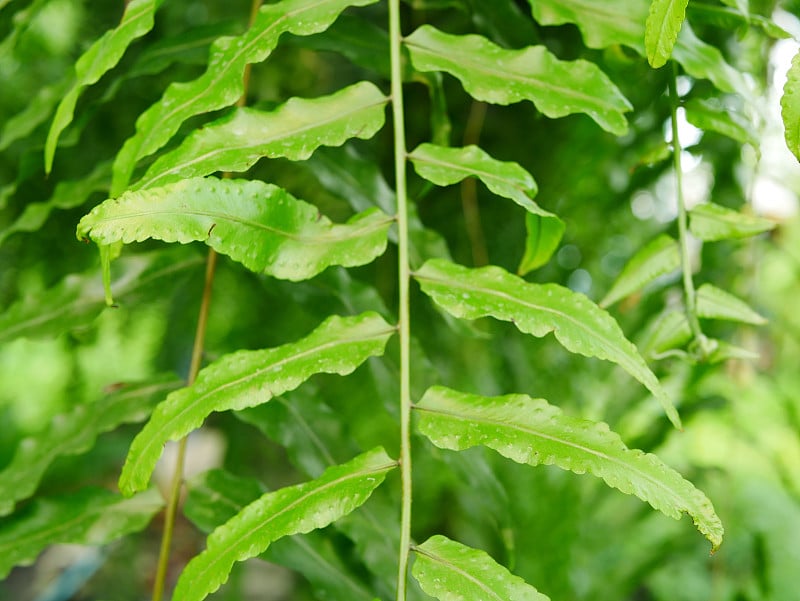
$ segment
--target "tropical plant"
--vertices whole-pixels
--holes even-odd
[[[0,340],[6,365],[28,365],[4,389],[51,400],[23,418],[23,403],[5,403],[12,428],[2,435],[6,466],[0,471],[0,574],[30,564],[60,542],[102,546],[78,587],[114,557],[138,599],[152,580],[153,600],[244,597],[244,570],[259,556],[292,569],[297,578],[286,598],[350,599],[789,599],[791,561],[777,558],[781,538],[768,526],[739,529],[745,518],[733,518],[735,553],[714,555],[686,526],[662,518],[688,515],[715,552],[723,541],[723,521],[767,500],[734,503],[725,498],[726,485],[745,486],[748,472],[709,450],[736,437],[737,388],[779,400],[796,375],[778,377],[771,385],[746,366],[756,356],[754,326],[766,324],[761,312],[780,312],[752,292],[753,261],[744,252],[763,253],[780,265],[798,239],[790,226],[753,213],[748,188],[758,169],[759,141],[769,118],[759,105],[766,85],[766,50],[786,34],[771,18],[776,3],[613,0],[593,4],[569,0],[254,0],[249,8],[225,2],[133,1],[90,9],[78,0],[0,2],[5,35],[0,67],[9,84],[2,105]],[[800,529],[798,405],[793,399],[752,433],[779,432],[785,463],[763,477],[785,534]],[[711,172],[713,202],[692,201],[686,178],[682,118],[709,135],[691,150]],[[787,147],[800,159],[800,59],[795,58],[782,96]],[[631,200],[669,186],[675,214],[660,220],[630,213]],[[223,450],[215,469],[184,473],[200,447],[192,447],[192,432],[214,433]],[[155,533],[162,537],[158,559],[132,570],[129,554],[150,558],[145,546]],[[169,478],[154,478],[166,444],[176,444]],[[772,465],[777,448],[754,445],[751,466]],[[119,584],[88,595],[121,595]],[[683,587],[670,581],[670,570],[684,575]],[[62,599],[77,592],[61,579]],[[70,76],[41,86],[69,68]]]

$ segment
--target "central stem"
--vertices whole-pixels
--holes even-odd
[[[409,286],[410,274],[408,240],[408,203],[406,187],[406,152],[402,81],[402,67],[400,17],[400,0],[389,0],[389,20],[392,110],[394,137],[394,158],[398,232],[398,286],[399,292],[398,327],[400,350],[400,461],[402,496],[401,511],[401,525],[398,555],[397,601],[406,601],[407,572],[410,542],[412,487],[410,424],[411,405],[410,394],[410,341]]]
[[[678,214],[678,220],[679,242],[686,314],[694,339],[702,345],[705,338],[702,333],[696,313],[696,292],[693,284],[691,262],[689,254],[688,241],[687,214],[683,192],[683,184],[681,158],[681,148],[678,129],[677,112],[679,101],[677,89],[677,64],[672,60],[672,70],[669,80],[673,155],[676,183],[676,191]]]

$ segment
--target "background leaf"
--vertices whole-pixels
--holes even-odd
[[[316,480],[267,493],[246,507],[224,525],[216,529],[208,538],[206,549],[189,562],[180,577],[173,597],[187,601],[199,601],[218,589],[227,579],[234,562],[247,559],[265,551],[272,542],[284,536],[306,532],[326,526],[352,511],[365,502],[375,488],[381,484],[387,472],[397,465],[381,448],[377,448],[355,458],[346,464],[329,468]]]
[[[767,219],[743,213],[710,202],[698,204],[689,211],[689,228],[691,233],[698,238],[705,241],[713,241],[742,238],[755,235],[776,228],[776,223]]]
[[[583,60],[559,61],[543,46],[532,46],[522,50],[505,50],[483,37],[475,35],[456,36],[441,32],[429,25],[424,25],[404,39],[414,67],[421,71],[444,71],[458,78],[468,93],[478,100],[503,105],[529,100],[546,116],[556,118],[575,113],[586,113],[604,129],[616,135],[623,135],[629,129],[624,112],[631,110],[631,105],[606,75],[594,64]]]
[[[93,403],[79,405],[66,414],[56,416],[49,428],[37,436],[25,439],[19,444],[12,460],[0,473],[0,516],[12,512],[15,503],[32,495],[45,471],[57,457],[87,452],[93,445],[98,435],[111,430],[124,423],[143,421],[154,407],[166,394],[179,387],[183,383],[173,376],[165,376],[152,381],[125,385],[119,390]]]
[[[569,351],[583,355],[613,361],[646,386],[662,404],[667,415],[676,427],[680,427],[680,420],[671,401],[632,343],[626,339],[618,325],[611,316],[583,295],[554,284],[538,285],[529,283],[497,267],[491,266],[478,269],[469,269],[441,259],[427,261],[414,275],[424,292],[438,304],[456,317],[471,319],[488,316],[513,323],[521,331],[541,338],[552,331],[557,340]]]
[[[76,81],[60,102],[48,134],[45,146],[45,170],[49,173],[52,167],[53,160],[60,133],[67,127],[72,120],[76,103],[84,88],[97,82],[103,75],[117,64],[131,43],[151,30],[154,22],[154,14],[162,0],[132,0],[125,5],[125,12],[118,27],[108,32],[93,44],[78,60],[75,65]]]
[[[324,31],[347,6],[366,6],[376,0],[284,0],[277,3],[262,6],[251,28],[241,36],[220,38],[212,45],[207,69],[203,75],[192,81],[171,84],[160,100],[139,116],[136,123],[136,134],[127,141],[115,159],[111,196],[116,197],[124,191],[139,159],[151,154],[163,146],[175,133],[183,122],[190,117],[229,106],[236,102],[243,93],[242,75],[247,64],[263,61],[271,54],[282,34],[309,35]]]
[[[654,69],[663,66],[670,57],[685,17],[688,0],[651,0],[650,8],[645,29],[645,49],[649,63]]]
[[[691,516],[697,527],[709,540],[715,549],[722,543],[723,527],[708,498],[654,455],[628,449],[617,434],[610,431],[607,425],[564,415],[561,410],[541,399],[533,399],[524,395],[509,395],[498,397],[484,397],[437,386],[428,390],[415,408],[419,416],[418,429],[439,447],[454,450],[462,450],[477,445],[484,445],[517,462],[532,465],[554,465],[578,474],[588,472],[604,480],[608,485],[625,493],[635,495],[666,515],[678,519],[684,511]]]
[[[315,373],[349,374],[369,357],[382,354],[386,343],[395,331],[378,314],[370,312],[354,317],[330,317],[305,338],[275,348],[257,351],[240,351],[227,355],[200,371],[194,384],[170,394],[154,411],[149,422],[134,440],[120,478],[120,490],[127,494],[145,488],[166,441],[179,439],[201,425],[206,416],[215,411],[239,410],[267,402],[275,396],[296,388]]]
[[[549,601],[549,597],[544,595],[497,563],[486,553],[466,546],[439,535],[431,537],[423,543],[414,547],[416,558],[411,572],[419,582],[425,592],[441,601],[504,601],[513,599],[515,601]]]
[[[160,157],[132,189],[152,188],[186,178],[204,176],[218,171],[237,172],[245,171],[262,157],[285,157],[295,160],[307,159],[319,146],[339,146],[351,137],[370,138],[383,126],[386,98],[378,88],[369,82],[362,82],[343,89],[331,95],[314,99],[293,98],[273,111],[267,112],[245,107],[236,109],[233,113],[194,132],[179,147]]]
[[[321,216],[315,207],[296,199],[281,188],[258,181],[205,178],[193,178],[153,189],[126,193],[118,199],[110,199],[99,205],[79,222],[77,234],[79,238],[90,238],[101,246],[121,242],[128,243],[153,238],[171,242],[203,241],[220,253],[240,262],[249,269],[289,280],[308,279],[333,264],[352,266],[368,263],[385,250],[387,231],[392,220],[376,209],[354,216],[346,225],[338,225]]]
[[[12,567],[19,565],[30,565],[46,547],[59,543],[102,545],[144,528],[164,504],[157,490],[151,490],[127,499],[103,489],[86,487],[71,496],[37,499],[22,511],[0,521],[0,578],[5,578]]]
[[[699,318],[730,320],[755,325],[764,325],[768,321],[752,309],[745,302],[728,292],[705,282],[697,289],[696,300],[696,310]]]
[[[559,218],[551,218],[529,212],[526,216],[526,236],[524,253],[517,270],[517,275],[523,276],[548,262],[557,248],[562,238],[566,226]]]
[[[678,242],[666,234],[662,234],[640,249],[636,253],[627,263],[604,298],[600,302],[600,307],[607,307],[641,289],[649,283],[661,276],[672,272],[680,268],[680,251]]]
[[[706,100],[692,99],[684,104],[687,121],[693,125],[705,131],[713,131],[726,136],[742,144],[749,144],[757,149],[759,145],[759,137],[753,123],[731,107],[723,106]]]

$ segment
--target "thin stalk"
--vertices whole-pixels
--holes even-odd
[[[153,601],[162,601],[169,560],[172,538],[183,478],[183,469],[186,451],[186,436],[179,441],[175,468],[172,477],[169,500],[166,510],[164,527],[153,591]],[[216,264],[217,253],[211,248],[208,253],[205,276],[205,281],[194,341],[188,380],[188,386],[194,382],[200,369],[202,359],[207,322]]]
[[[162,601],[176,516],[182,487],[187,441],[187,436],[179,441],[175,467],[172,476],[169,498],[165,516],[165,521],[154,584],[152,601]],[[204,288],[200,306],[187,383],[189,386],[193,384],[201,367],[208,318],[217,258],[217,254],[213,249],[209,249],[207,257]],[[247,63],[243,75],[243,93],[235,105],[242,108],[246,103],[251,70],[251,65]],[[264,0],[252,0],[248,27],[253,25]],[[230,173],[225,173],[222,177],[230,177]]]
[[[682,275],[687,319],[695,340],[702,345],[705,340],[696,315],[696,293],[693,282],[688,244],[687,214],[683,190],[683,182],[681,160],[681,148],[678,129],[677,112],[679,101],[677,90],[677,64],[672,60],[672,70],[669,79],[673,156],[676,181],[676,191],[678,210],[678,225]]]
[[[467,178],[461,182],[462,209],[466,228],[472,251],[473,265],[477,267],[487,265],[489,261],[484,232],[482,227],[479,207],[477,197],[477,184],[475,178]],[[486,114],[487,104],[483,102],[473,101],[471,105],[463,138],[463,146],[478,145]]]
[[[397,601],[405,601],[406,595],[408,560],[410,544],[412,491],[411,468],[410,427],[411,402],[410,395],[410,336],[409,285],[410,276],[408,238],[408,203],[406,185],[406,149],[402,81],[400,11],[400,0],[389,0],[389,21],[392,109],[394,137],[394,154],[398,233],[398,284],[399,294],[398,327],[400,350],[400,463],[402,495],[400,540],[398,554]]]

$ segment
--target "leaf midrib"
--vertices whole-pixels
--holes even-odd
[[[313,480],[307,483],[298,485],[300,487],[312,487],[301,495],[250,529],[230,545],[224,545],[222,549],[212,557],[211,561],[204,566],[204,573],[209,573],[214,565],[231,554],[235,554],[238,544],[247,543],[254,534],[269,525],[278,518],[313,496],[320,495],[332,488],[353,479],[359,479],[391,469],[396,466],[396,461],[391,463],[370,467],[365,467],[356,472],[351,472],[316,487],[310,485],[315,484]],[[272,542],[290,534],[288,533],[276,536],[271,532],[263,553]],[[280,490],[265,495],[274,495],[282,491]],[[241,560],[235,557],[231,564]],[[263,496],[253,502],[258,503]],[[208,547],[203,553],[209,553]],[[301,529],[294,533],[302,533]],[[214,578],[215,582],[220,579]],[[378,483],[372,489],[376,488]]]
[[[664,491],[671,497],[678,508],[684,511],[688,511],[688,507],[682,501],[682,497],[671,488],[666,486],[661,482],[627,462],[609,455],[604,452],[545,433],[535,429],[535,426],[512,423],[501,419],[491,418],[481,414],[476,419],[480,422],[519,431],[530,436],[537,437],[570,447],[634,472]],[[475,422],[476,418],[466,414],[440,408],[432,408],[415,405],[414,409],[448,416],[460,421]],[[649,504],[651,499],[646,499]],[[629,453],[631,450],[626,448]]]
[[[377,231],[394,221],[393,217],[388,216],[380,221],[353,224],[349,223],[340,224],[329,222],[327,231],[316,232],[306,235],[299,233],[293,233],[256,221],[225,213],[195,209],[189,209],[181,211],[174,209],[167,210],[153,210],[133,212],[122,215],[107,215],[100,218],[97,225],[91,227],[87,234],[91,235],[91,231],[97,227],[103,222],[111,222],[137,219],[155,215],[169,215],[177,217],[185,216],[208,217],[218,221],[227,221],[270,233],[306,245],[322,245],[327,243],[344,241]],[[149,238],[169,240],[162,236],[149,235]],[[334,230],[340,231],[346,228],[345,235],[337,234]],[[196,241],[204,241],[210,238],[200,238],[192,237]],[[315,226],[319,222],[310,222],[302,226],[310,225]]]
[[[282,368],[289,363],[340,345],[347,345],[376,340],[391,334],[396,330],[393,328],[388,328],[380,332],[374,333],[368,336],[360,336],[342,341],[341,339],[318,344],[309,349],[293,354],[254,372],[250,372],[246,375],[220,385],[197,397],[191,403],[184,405],[178,413],[169,418],[150,436],[145,445],[139,453],[140,460],[149,455],[149,450],[157,443],[164,440],[163,433],[168,432],[175,432],[172,426],[176,421],[180,422],[182,417],[188,412],[194,410],[199,404],[210,396],[217,394],[232,387],[260,377],[269,372],[278,368]],[[267,402],[276,396],[270,387],[267,398],[262,402]],[[131,469],[133,479],[133,472],[138,469],[139,460]],[[224,409],[216,408],[211,411],[220,411]],[[285,390],[276,394],[282,394],[288,390]],[[281,348],[269,349],[275,351]]]
[[[332,117],[321,121],[317,121],[289,131],[283,131],[280,135],[267,140],[254,143],[235,146],[225,146],[217,145],[207,152],[155,175],[148,180],[137,182],[134,189],[140,190],[153,187],[154,183],[165,177],[176,174],[181,170],[215,156],[221,155],[229,152],[242,151],[275,144],[287,138],[291,139],[309,131],[321,128],[325,134],[330,125],[347,118],[354,114],[369,110],[374,107],[385,105],[388,99],[384,98],[379,102],[371,102],[365,105],[361,105],[342,113],[338,113]],[[282,156],[293,158],[299,155],[283,152],[262,155],[271,158]],[[282,114],[278,112],[274,114],[276,121],[281,120]],[[215,133],[211,127],[203,132],[206,135]],[[324,98],[310,100],[307,102],[312,103],[318,100],[324,100]],[[264,115],[269,116],[270,112]],[[317,147],[322,144],[317,143]],[[180,146],[176,151],[180,150]]]
[[[468,67],[470,71],[477,71],[489,76],[506,80],[512,79],[539,90],[565,96],[579,101],[583,101],[588,106],[601,108],[603,112],[622,113],[614,104],[602,102],[600,96],[592,96],[578,92],[576,89],[563,87],[552,83],[546,83],[536,78],[527,78],[522,75],[512,71],[495,71],[486,68],[486,62],[473,62],[470,55],[459,57],[459,64]],[[439,58],[445,59],[448,63],[453,63],[454,59],[447,55],[440,52],[436,49],[406,40],[406,45],[415,46],[419,50]],[[457,77],[467,88],[480,87],[485,88],[486,86],[475,86],[472,82],[468,82],[454,69],[447,71]],[[524,56],[523,51],[505,51]],[[523,100],[533,100],[524,96]],[[542,102],[538,97],[535,102]],[[550,105],[554,102],[545,101]]]

